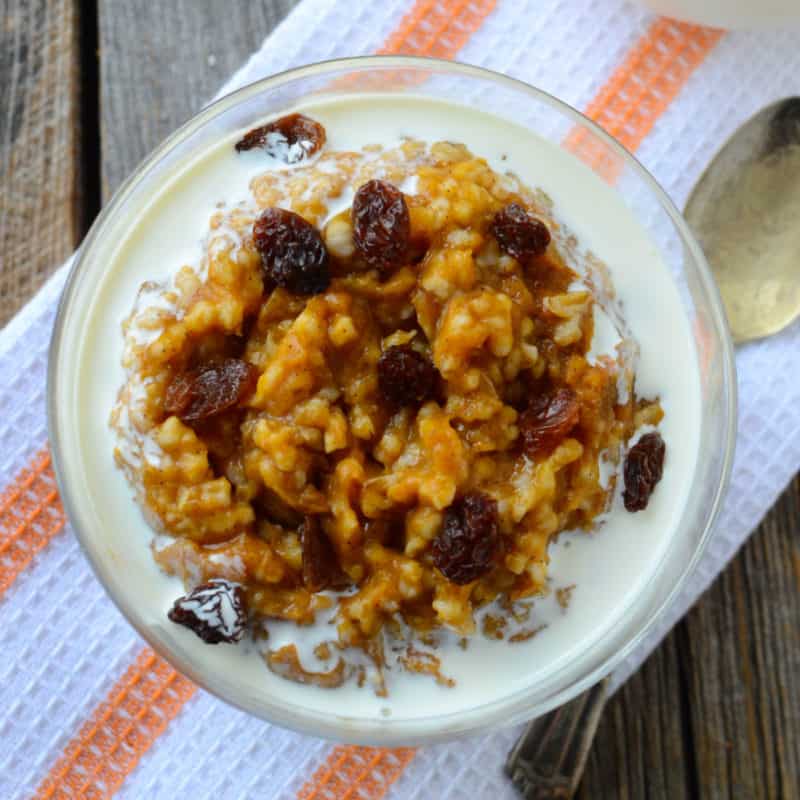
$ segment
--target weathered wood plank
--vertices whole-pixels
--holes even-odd
[[[733,563],[686,618],[688,648],[680,654],[689,679],[692,728],[697,755],[698,781],[704,798],[800,798],[800,480],[798,476]]]
[[[221,85],[249,56],[295,4],[298,0],[271,0],[267,2],[230,3],[217,0],[178,0],[168,3],[153,3],[148,0],[99,0],[99,31],[101,70],[101,123],[103,194],[106,199],[143,157],[214,95]]]
[[[694,780],[691,755],[686,752],[692,745],[685,738],[687,714],[682,701],[683,689],[680,673],[679,636],[674,631],[650,657],[636,674],[609,700],[597,731],[584,776],[577,795],[580,800],[635,800],[646,797],[656,800],[678,800],[690,796]]]
[[[0,189],[0,327],[4,324],[74,249],[86,223],[82,205],[80,158],[78,10],[77,0],[4,0],[0,14]]]

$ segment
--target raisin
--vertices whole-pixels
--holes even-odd
[[[662,477],[665,452],[665,444],[657,431],[643,435],[635,445],[629,451],[625,460],[624,469],[625,490],[623,496],[624,504],[627,511],[632,512],[643,510],[647,507],[651,495],[656,485]]]
[[[168,614],[170,620],[190,629],[208,644],[217,644],[221,642],[234,643],[241,639],[246,626],[245,596],[242,587],[223,579],[212,579],[206,583],[198,585],[188,594],[177,599]]]
[[[286,163],[293,164],[301,161],[318,152],[326,142],[325,128],[317,122],[299,113],[294,113],[249,131],[234,147],[239,152],[254,149],[263,149],[270,155]]]
[[[251,364],[238,358],[222,358],[212,360],[175,376],[166,389],[164,405],[167,414],[177,416],[186,423],[195,423],[207,419],[236,406],[248,394],[254,390],[259,371]]]
[[[379,541],[385,548],[404,553],[406,543],[405,524],[405,517],[401,514],[395,516],[366,520],[364,526],[364,539],[369,540]]]
[[[491,225],[491,231],[498,243],[501,250],[519,260],[523,260],[543,255],[551,241],[551,235],[546,225],[538,219],[532,216],[520,205],[512,202],[496,214]]]
[[[303,523],[303,515],[276,493],[270,489],[264,487],[259,495],[253,499],[253,506],[258,518],[264,518],[268,521],[284,527],[297,529]]]
[[[256,220],[253,226],[253,237],[255,246],[261,256],[266,283],[279,286],[299,295],[313,295],[325,291],[330,284],[329,259],[327,250],[320,234],[311,224],[298,214],[281,208],[267,208]]]
[[[318,592],[328,588],[342,588],[349,583],[339,566],[337,558],[331,542],[321,530],[317,518],[307,515],[300,527],[299,531],[302,548],[302,577],[305,588],[312,592]]]
[[[443,529],[434,540],[432,547],[434,564],[448,580],[459,585],[470,583],[490,571],[499,542],[496,500],[480,492],[471,492],[459,499],[446,511]]]
[[[575,393],[567,388],[561,388],[550,394],[536,395],[530,402],[527,409],[520,415],[518,422],[522,446],[526,454],[532,457],[549,451],[559,444],[579,421],[580,407]]]
[[[377,364],[379,389],[385,400],[398,407],[420,405],[432,397],[436,388],[438,371],[429,358],[413,349],[409,344],[388,347],[380,356]]]
[[[354,197],[352,208],[352,216],[355,247],[369,265],[385,272],[402,265],[408,257],[410,233],[410,217],[405,198],[401,191],[391,184],[378,180],[371,180],[359,188]]]

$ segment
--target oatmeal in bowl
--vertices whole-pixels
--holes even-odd
[[[587,674],[587,665],[620,653],[622,633],[653,611],[641,598],[664,590],[665,566],[689,507],[701,437],[700,373],[682,301],[653,244],[616,195],[570,153],[492,114],[417,94],[353,93],[312,99],[240,122],[156,180],[134,216],[118,216],[91,257],[95,281],[77,286],[89,299],[76,349],[75,396],[77,448],[88,496],[75,517],[93,516],[90,554],[112,593],[142,632],[187,674],[242,706],[283,724],[354,740],[394,742],[445,736],[483,724],[529,713],[531,692],[561,691]]]
[[[659,399],[636,396],[634,340],[621,340],[614,355],[590,358],[596,307],[603,301],[613,309],[613,287],[600,265],[580,276],[567,260],[570,247],[544,196],[509,173],[499,173],[462,144],[405,139],[391,148],[376,143],[351,152],[325,148],[325,127],[297,113],[250,130],[234,147],[265,155],[264,172],[253,175],[248,201],[214,212],[198,264],[184,266],[161,287],[146,282],[132,315],[124,322],[126,379],[111,421],[120,439],[115,456],[134,487],[143,512],[163,536],[152,552],[161,569],[180,578],[189,593],[169,614],[209,642],[209,620],[186,608],[228,602],[232,625],[220,614],[217,641],[239,641],[247,625],[263,644],[266,666],[293,679],[323,685],[367,679],[362,654],[372,657],[375,690],[389,694],[384,667],[418,669],[416,651],[439,680],[450,680],[435,643],[440,628],[467,638],[476,633],[476,612],[493,603],[495,619],[511,620],[530,607],[518,602],[548,593],[548,544],[564,530],[592,531],[618,491],[616,470],[635,431],[661,421]],[[665,444],[654,431],[628,454],[624,498],[630,512],[644,508],[661,474]],[[305,669],[295,644],[270,647],[270,623],[276,620],[312,627],[323,616],[328,637],[317,643],[334,666],[322,673]],[[635,468],[635,452],[652,440],[647,468]],[[346,197],[351,205],[331,215]]]

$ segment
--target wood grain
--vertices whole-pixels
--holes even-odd
[[[81,198],[79,99],[78,13],[77,0],[3,0],[0,15],[0,207],[0,328],[75,248],[86,224]]]
[[[687,646],[680,656],[689,679],[689,698],[692,731],[697,758],[699,784],[703,798],[800,798],[800,478],[796,478],[737,558],[686,618]]]
[[[101,143],[103,195],[106,199],[139,162],[164,138],[199,109],[262,43],[264,39],[298,0],[230,3],[219,0],[175,0],[168,3],[154,3],[149,0],[100,0],[98,4],[101,75]]]
[[[683,689],[680,671],[680,637],[674,631],[644,664],[608,702],[600,723],[577,796],[581,800],[636,800],[643,797],[673,800],[692,796],[693,776],[691,746],[684,735],[689,718],[682,702]]]

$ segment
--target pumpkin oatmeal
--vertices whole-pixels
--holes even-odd
[[[250,202],[217,208],[207,231],[199,264],[187,264],[166,284],[145,283],[124,326],[126,379],[111,418],[120,442],[115,453],[159,539],[152,552],[161,569],[182,579],[187,589],[170,616],[211,643],[239,640],[246,626],[264,645],[266,666],[285,677],[330,688],[364,672],[348,655],[358,648],[377,664],[384,663],[384,641],[413,634],[423,642],[443,628],[463,637],[481,633],[474,613],[494,602],[492,632],[519,613],[519,602],[547,592],[548,544],[564,530],[592,530],[618,488],[603,466],[620,464],[629,438],[643,425],[657,425],[663,415],[658,403],[635,396],[631,341],[615,357],[590,355],[596,308],[611,305],[613,293],[603,268],[579,272],[571,259],[575,243],[553,217],[549,199],[455,143],[404,140],[396,147],[369,146],[351,153],[326,149],[324,127],[298,114],[248,132],[236,150],[264,150],[288,164],[253,177]],[[305,670],[293,645],[269,649],[270,621],[312,625],[322,613],[334,623],[323,654],[332,666],[328,673]],[[648,434],[659,441],[625,466],[626,493],[643,509],[659,475],[665,449],[657,432]],[[397,663],[447,686],[446,665],[409,643]],[[509,637],[531,638],[540,629],[533,625]]]

